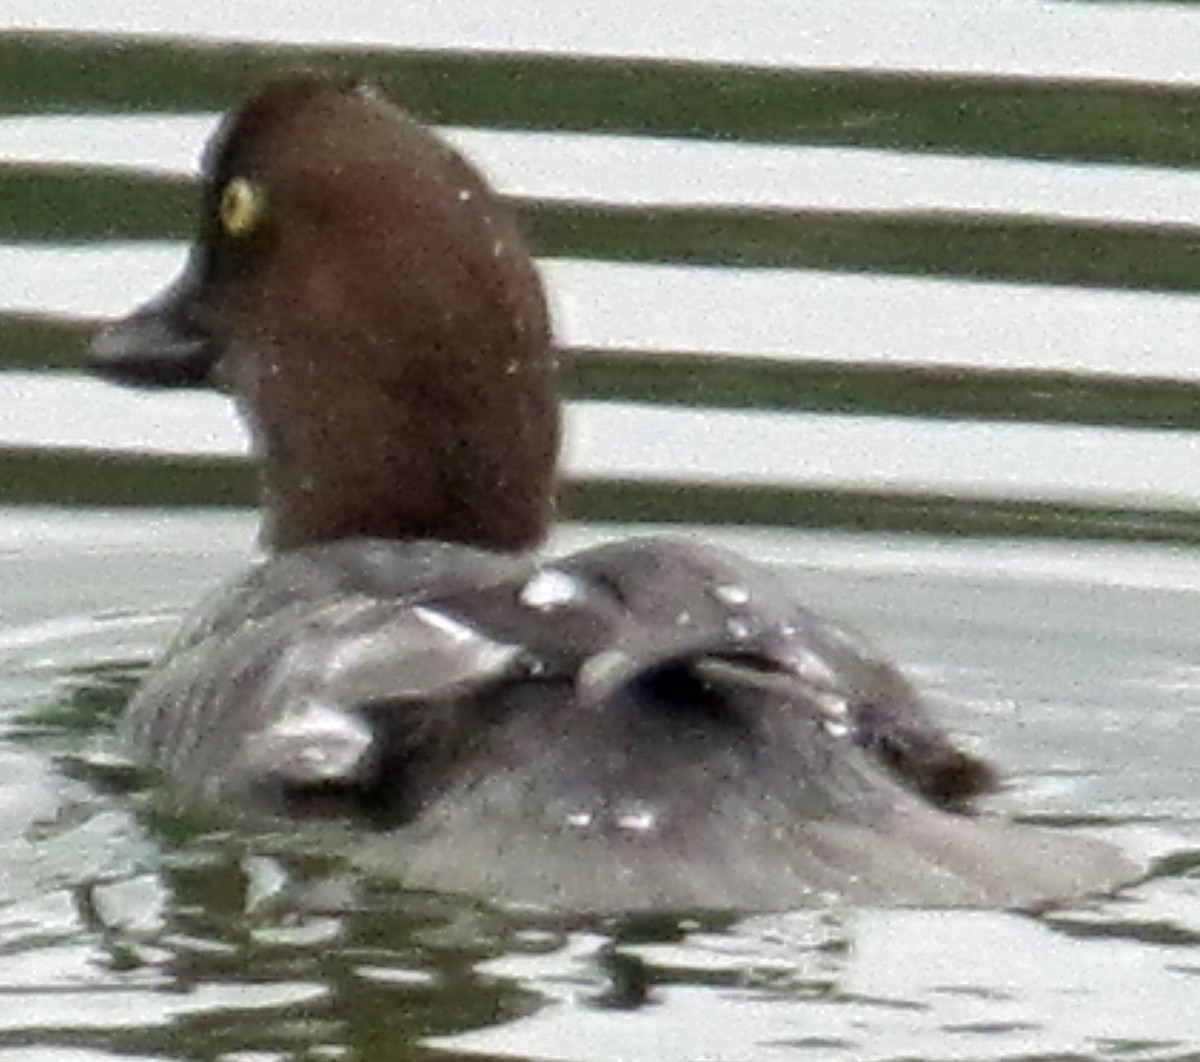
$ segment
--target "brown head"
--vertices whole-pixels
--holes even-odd
[[[200,235],[184,275],[159,299],[100,333],[92,344],[92,366],[106,377],[143,386],[214,386],[232,393],[249,423],[263,466],[266,543],[279,549],[358,536],[438,539],[503,550],[523,549],[539,542],[552,522],[560,419],[555,364],[542,285],[513,219],[478,172],[436,136],[359,84],[300,74],[273,83],[226,119],[207,150]]]

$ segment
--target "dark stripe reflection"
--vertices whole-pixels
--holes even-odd
[[[985,373],[897,366],[878,367],[746,357],[726,357],[676,352],[567,348],[563,361],[566,393],[572,398],[733,409],[912,416],[1006,422],[1068,423],[1183,430],[1200,430],[1200,384],[1179,381],[1078,375],[1070,373],[1002,371]],[[98,324],[19,315],[0,315],[0,371],[82,371],[86,342]]]
[[[1200,140],[1195,135],[1197,89],[1102,82],[1049,81],[908,74],[769,70],[714,64],[490,54],[227,45],[53,34],[12,34],[0,38],[0,112],[223,110],[269,74],[299,66],[352,73],[376,82],[426,121],[510,128],[582,130],[786,143],[856,145],[972,154],[1126,161],[1179,167],[1200,163]]]
[[[938,214],[803,212],[741,208],[642,207],[519,201],[515,203],[537,254],[550,256],[695,265],[822,269],[1186,292],[1200,288],[1200,228],[1059,222],[1039,219]],[[77,168],[0,165],[0,242],[79,242],[101,240],[185,240],[193,234],[196,194],[191,181]]]
[[[945,535],[1027,536],[1200,544],[1200,514],[1186,511],[1077,506],[1006,500],[968,500],[941,495],[815,490],[781,487],[700,485],[609,480],[566,483],[562,493],[562,514],[569,519],[600,523],[678,523],[897,533],[918,532]],[[0,479],[4,504],[48,504],[78,507],[248,507],[255,503],[254,472],[249,464],[241,459],[178,458],[72,451],[0,450]]]

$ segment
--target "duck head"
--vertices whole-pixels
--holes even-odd
[[[513,218],[481,175],[438,137],[359,83],[300,74],[273,83],[226,119],[206,150],[200,231],[184,273],[162,296],[99,334],[90,348],[92,365],[102,376],[146,387],[215,387],[232,394],[248,424],[263,468],[266,546],[283,549],[359,536],[457,542],[501,551],[536,546],[552,522],[560,420],[555,361],[542,285]]]

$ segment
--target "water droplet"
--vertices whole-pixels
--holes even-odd
[[[412,613],[422,622],[456,642],[465,642],[479,639],[480,635],[474,628],[455,617],[428,606],[419,605],[412,608]]]
[[[679,613],[676,618],[676,625],[680,627],[686,627],[691,625],[694,620],[690,611],[684,610]]]
[[[311,783],[352,777],[372,745],[374,736],[369,726],[359,717],[318,702],[309,702],[283,716],[247,742],[247,760],[258,770],[295,783]]]
[[[573,576],[554,568],[545,568],[538,572],[524,584],[519,593],[520,602],[529,607],[541,610],[549,610],[569,603],[578,599],[583,593],[579,583]]]
[[[837,687],[839,684],[837,675],[826,659],[801,644],[792,648],[789,659],[797,674],[803,679],[811,683],[829,688]]]
[[[593,824],[594,816],[592,812],[587,810],[578,810],[570,812],[566,815],[566,821],[569,826],[576,828],[586,828]]]
[[[642,804],[633,804],[618,811],[615,816],[615,822],[618,828],[634,832],[643,833],[648,832],[656,828],[658,824],[658,816],[652,809]]]
[[[846,723],[838,722],[828,721],[824,723],[824,728],[829,735],[836,738],[841,738],[847,736],[850,731],[850,727]]]
[[[630,669],[634,659],[622,650],[610,649],[600,651],[587,659],[579,669],[577,683],[580,689],[590,691],[592,695],[605,696],[617,687],[633,673]]]
[[[467,202],[471,199],[473,194],[470,188],[459,188],[458,195],[458,199],[463,202]]]
[[[815,698],[815,702],[822,713],[831,720],[838,721],[845,720],[849,714],[849,707],[847,699],[839,695],[826,692],[819,692]]]
[[[750,627],[746,621],[738,617],[734,617],[727,620],[726,625],[726,630],[730,637],[738,641],[743,641],[749,638],[750,634]]]
[[[500,258],[505,253],[506,247],[505,243],[502,239],[498,239],[493,242],[492,253],[494,258]]]
[[[747,588],[734,584],[719,584],[711,588],[712,595],[718,600],[730,606],[745,605],[750,599],[750,594]]]

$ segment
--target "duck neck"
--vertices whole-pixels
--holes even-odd
[[[552,364],[521,366],[519,372],[481,388],[463,388],[459,379],[443,390],[428,386],[396,396],[383,387],[350,387],[350,381],[327,384],[337,398],[336,409],[300,404],[255,433],[263,461],[264,545],[276,551],[357,537],[440,540],[500,551],[531,549],[544,539],[554,519],[559,428],[559,398]]]

